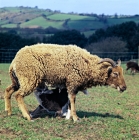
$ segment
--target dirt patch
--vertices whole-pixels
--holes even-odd
[[[7,128],[8,129],[3,128],[5,129],[1,128],[0,131],[1,138],[15,139],[19,134],[14,132],[14,131]]]

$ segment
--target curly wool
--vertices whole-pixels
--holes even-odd
[[[92,86],[101,85],[105,85],[106,80],[108,77],[107,70],[109,66],[112,66],[110,64],[106,62],[99,64],[97,63],[102,59],[95,55],[92,55],[84,49],[79,48],[78,46],[72,45],[67,45],[45,44],[35,44],[37,45],[27,46],[19,50],[12,62],[9,70],[11,74],[13,71],[18,79],[21,91],[22,89],[24,90],[23,95],[24,96],[28,94],[34,90],[39,84],[40,83],[45,82],[50,85],[58,87],[59,86],[70,87],[69,89],[75,92],[76,91],[82,90]]]

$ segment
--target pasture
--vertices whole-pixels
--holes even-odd
[[[3,97],[5,88],[11,83],[8,73],[9,64],[0,64],[0,78],[2,81],[0,87],[0,138],[2,140],[12,140],[10,139],[19,140],[23,140],[27,139],[36,140],[81,140],[123,140],[121,139],[128,140],[139,140],[139,74],[133,75],[128,74],[130,73],[125,73],[125,80],[127,85],[127,89],[124,93],[120,93],[116,90],[110,87],[95,87],[88,89],[90,95],[85,95],[80,92],[77,95],[76,106],[77,114],[82,120],[78,123],[74,123],[73,120],[65,120],[65,118],[53,117],[52,115],[44,114],[30,122],[24,119],[20,111],[19,110],[16,102],[14,96],[12,96],[12,116],[7,117],[4,108],[4,101]],[[33,111],[38,105],[37,101],[32,93],[31,95],[25,97],[25,101],[29,110],[29,111]],[[122,64],[122,66],[125,71],[125,64]]]
[[[88,14],[68,13],[64,13],[53,11],[49,9],[43,9],[27,7],[3,7],[5,8],[0,8],[0,25],[3,29],[2,28],[3,32],[5,32],[10,29],[7,28],[15,29],[20,26],[21,29],[28,28],[41,28],[43,29],[51,27],[61,30],[61,29],[64,30],[74,29],[79,31],[83,33],[86,37],[89,37],[89,35],[95,33],[93,32],[101,28],[105,29],[110,26],[112,26],[126,22],[131,21],[133,21],[138,24],[139,23],[138,16],[139,15],[130,16],[126,16],[120,15],[117,17],[116,17],[113,15],[104,15],[104,20],[101,16],[101,15],[92,14]],[[22,31],[17,31],[19,35],[22,35]],[[28,32],[26,32],[26,36],[29,36]],[[85,32],[90,32],[89,34]],[[39,32],[37,33],[41,35]]]

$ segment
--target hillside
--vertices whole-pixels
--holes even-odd
[[[61,13],[58,11],[53,11],[49,9],[41,9],[28,7],[24,7],[20,6],[22,7],[8,7],[0,8],[0,31],[3,32],[8,31],[12,29],[14,29],[22,36],[26,36],[27,32],[25,31],[28,31],[23,29],[27,28],[30,29],[34,29],[34,33],[37,34],[45,34],[45,35],[49,34],[53,34],[54,31],[60,30],[64,30],[75,29],[83,33],[88,37],[90,35],[98,29],[103,28],[107,28],[108,26],[112,26],[116,24],[120,24],[124,22],[131,21],[135,21],[133,22],[139,23],[139,15],[131,16],[116,16],[118,15],[112,16],[101,15],[91,14],[85,14],[65,13]],[[36,29],[41,29],[37,32]],[[45,28],[46,32],[42,31],[43,28],[43,31]]]

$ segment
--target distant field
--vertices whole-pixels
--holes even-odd
[[[21,24],[20,27],[23,27],[21,28],[26,27],[36,27],[34,26],[38,27],[37,26],[39,27],[48,28],[49,26],[61,29],[64,27],[62,26],[63,22],[61,21],[57,21],[55,22],[47,20],[42,17],[38,17],[34,19],[27,22]]]
[[[52,116],[45,114],[38,118],[33,121],[35,122],[29,122],[23,118],[21,113],[19,110],[16,102],[14,96],[12,98],[13,115],[7,118],[4,108],[4,101],[3,97],[5,88],[11,83],[9,78],[8,71],[9,64],[0,64],[0,78],[2,81],[2,85],[0,85],[0,127],[1,125],[0,132],[0,139],[3,140],[24,140],[26,139],[37,140],[35,139],[42,140],[44,139],[49,140],[138,140],[139,138],[139,85],[139,73],[133,76],[128,73],[125,74],[125,80],[127,85],[127,89],[124,93],[120,93],[116,90],[110,87],[95,87],[88,89],[89,93],[87,96],[80,92],[77,95],[76,106],[78,115],[81,119],[80,123],[75,123],[71,120],[66,120],[63,118],[58,118],[60,117],[55,118]],[[29,110],[30,111],[34,110],[38,105],[37,101],[32,93],[29,97],[25,97],[25,102]],[[125,64],[122,64],[122,66],[125,71]]]
[[[68,14],[54,14],[50,16],[47,17],[54,20],[64,20],[68,19],[73,20],[95,20],[96,18],[95,17],[83,16],[78,15],[74,15],[70,14],[72,15]]]
[[[2,25],[4,25],[8,23],[8,21],[6,20],[2,20],[4,21],[0,21],[0,25],[4,24]]]
[[[95,29],[94,30],[101,28],[104,28],[105,27],[104,23],[103,23],[96,21],[90,21],[92,20],[88,21],[82,20],[84,21],[76,20],[71,20],[73,21],[69,21],[68,24],[69,28],[72,29],[82,30],[83,29],[89,29],[87,30],[91,29]]]
[[[123,23],[124,22],[126,22],[133,21],[138,23],[139,21],[139,19],[135,18],[121,18],[117,19],[113,18],[111,18],[107,20],[107,24],[110,26]]]
[[[5,8],[0,8],[0,24],[2,28],[13,28],[17,27],[18,24],[22,28],[47,28],[51,26],[51,27],[59,29],[65,29],[65,30],[69,29],[73,29],[77,30],[81,32],[85,31],[86,32],[91,32],[101,28],[105,29],[109,26],[114,26],[112,25],[120,24],[124,22],[133,21],[136,23],[139,23],[139,17],[138,15],[132,16],[123,16],[119,15],[116,19],[114,15],[108,16],[105,15],[105,17],[106,21],[105,22],[101,16],[102,15],[84,14],[84,15],[72,13],[61,13],[47,9],[42,9],[27,7],[3,7]]]
[[[87,38],[95,32],[96,31],[87,31],[85,32],[80,32],[83,33]]]
[[[15,12],[16,13],[21,11],[22,10],[18,7],[6,7],[2,9],[12,12]]]
[[[17,24],[4,24],[6,25],[2,25],[1,27],[6,28],[16,28],[17,26]]]

